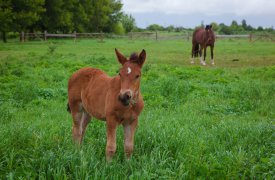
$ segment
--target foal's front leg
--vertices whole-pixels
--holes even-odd
[[[138,121],[138,119],[137,119],[130,123],[127,123],[123,124],[124,128],[124,149],[126,156],[129,159],[130,158],[134,148],[134,136]]]
[[[118,125],[116,118],[112,117],[107,117],[106,124],[107,132],[107,136],[106,153],[106,159],[107,161],[111,161],[116,151],[116,129]]]

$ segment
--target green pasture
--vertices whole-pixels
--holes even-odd
[[[31,41],[25,43],[11,42],[6,44],[0,43],[0,179],[275,179],[274,127],[275,115],[275,43],[268,41],[258,41],[251,43],[247,40],[217,40],[215,48],[215,66],[210,65],[209,50],[207,58],[207,66],[201,67],[197,58],[195,65],[190,65],[191,41],[177,40],[161,41],[147,40],[107,39],[102,42],[87,40],[67,40]],[[117,134],[117,152],[114,159],[110,164],[105,161],[106,128],[104,122],[98,121],[92,121],[88,127],[82,147],[78,149],[73,145],[71,137],[71,128],[72,122],[70,114],[66,111],[67,97],[67,81],[71,74],[80,68],[90,66],[105,70],[111,76],[116,75],[120,66],[115,58],[114,47],[126,55],[145,49],[147,53],[147,58],[143,69],[141,89],[145,102],[145,107],[140,117],[135,139],[135,148],[133,156],[129,161],[125,159],[123,149],[123,130],[119,128]]]

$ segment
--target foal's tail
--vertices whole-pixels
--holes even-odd
[[[71,109],[70,108],[69,103],[67,103],[67,110],[70,114],[71,113]]]
[[[200,44],[196,43],[194,49],[194,57],[198,57],[199,49],[199,45]]]

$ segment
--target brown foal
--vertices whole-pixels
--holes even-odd
[[[68,107],[71,113],[73,120],[72,136],[76,143],[81,144],[86,128],[92,117],[105,121],[106,121],[107,138],[106,151],[106,158],[109,162],[111,160],[116,151],[116,129],[121,123],[124,128],[124,148],[127,158],[131,158],[130,157],[134,148],[134,136],[138,121],[138,117],[143,108],[144,104],[140,90],[141,69],[146,59],[146,53],[144,49],[140,54],[134,53],[128,59],[115,48],[116,55],[118,60],[122,66],[118,75],[114,77],[110,77],[104,72],[98,69],[92,68],[83,68],[74,73],[69,80],[68,85]]]

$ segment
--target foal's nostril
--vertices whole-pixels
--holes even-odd
[[[128,101],[131,97],[131,95],[129,94],[125,94],[125,97]]]

